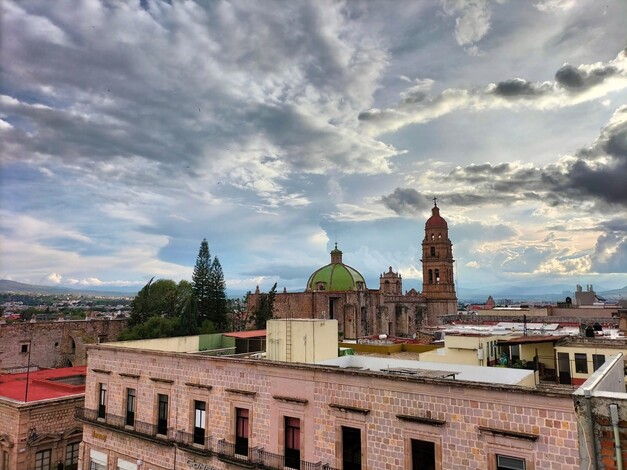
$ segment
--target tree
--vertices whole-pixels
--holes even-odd
[[[259,294],[261,295],[259,307],[255,313],[255,327],[258,329],[266,329],[266,323],[268,320],[273,318],[273,311],[274,303],[276,292],[277,283],[275,283],[271,289],[267,294]]]
[[[200,247],[192,277],[192,284],[194,297],[197,310],[197,318],[199,325],[204,320],[210,319],[210,284],[211,258],[208,245],[207,240],[203,239]]]
[[[133,326],[143,323],[153,316],[176,317],[180,313],[177,306],[178,294],[178,289],[177,285],[174,281],[167,279],[159,279],[153,282],[153,277],[139,292],[132,302],[130,315],[129,326]]]
[[[181,280],[178,285],[178,295],[177,300],[179,309],[180,325],[181,335],[193,335],[198,333],[198,315],[195,297],[193,291],[192,284],[185,280]]]
[[[211,320],[216,327],[218,331],[225,331],[227,328],[227,303],[225,290],[226,288],[223,271],[218,258],[214,257],[210,270],[209,277],[209,320]]]

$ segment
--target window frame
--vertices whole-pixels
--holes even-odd
[[[157,393],[157,417],[156,434],[166,436],[168,435],[169,411],[169,395],[165,393]]]
[[[193,399],[193,443],[200,445],[205,445],[206,434],[207,424],[207,402],[203,400],[199,400]],[[198,404],[202,404],[202,408],[199,408]]]
[[[605,362],[606,358],[605,354],[592,354],[593,371],[597,371]],[[603,358],[601,359],[599,363],[599,358]]]
[[[106,383],[102,382],[98,382],[98,419],[106,419],[107,397],[107,392],[108,388]]]
[[[51,470],[52,451],[51,447],[47,449],[44,449],[35,453],[35,463],[34,470]],[[47,458],[47,463],[45,462]]]
[[[234,411],[235,417],[234,423],[235,427],[234,433],[235,439],[235,454],[242,455],[248,456],[248,450],[250,446],[250,409],[248,408],[237,406]],[[243,451],[245,447],[245,453]]]
[[[528,470],[527,463],[527,459],[522,457],[508,455],[496,453],[495,456],[495,470]],[[506,467],[500,466],[499,459],[501,458],[515,460],[522,462],[522,467],[516,468],[509,466]]]
[[[588,361],[588,353],[574,353],[575,373],[584,374],[589,374]]]
[[[284,436],[284,460],[286,468],[293,468],[300,469],[300,462],[302,455],[301,451],[302,447],[302,418],[285,415],[283,416]],[[293,424],[297,422],[297,426]],[[293,465],[294,462],[297,465]]]
[[[136,403],[137,392],[135,388],[131,387],[126,387],[125,412],[125,426],[134,427],[135,425]]]
[[[78,442],[73,442],[66,444],[65,457],[64,470],[78,470],[78,462],[80,446],[80,441]]]

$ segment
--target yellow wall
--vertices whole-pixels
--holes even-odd
[[[571,377],[577,379],[587,379],[594,371],[592,354],[605,355],[605,359],[608,360],[610,356],[617,354],[619,352],[623,353],[623,355],[627,355],[627,349],[606,348],[600,347],[595,347],[591,345],[587,347],[559,346],[555,346],[555,356],[557,359],[559,353],[568,353],[571,367]],[[588,372],[584,373],[576,372],[575,361],[575,353],[586,354],[587,358]]]
[[[186,336],[182,337],[161,338],[142,340],[116,342],[116,344],[122,347],[144,349],[165,351],[174,352],[194,352],[199,351],[199,336]]]
[[[338,320],[318,320],[298,319],[284,320],[268,320],[267,325],[267,341],[266,345],[267,353],[266,357],[270,360],[309,363],[338,357]]]

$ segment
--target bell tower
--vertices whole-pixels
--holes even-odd
[[[453,267],[454,263],[452,252],[452,244],[449,238],[447,222],[440,215],[436,197],[434,199],[434,206],[432,210],[432,215],[425,224],[425,237],[422,243],[423,294],[427,302],[428,323],[432,325],[437,324],[437,315],[457,314],[458,305],[455,290]]]

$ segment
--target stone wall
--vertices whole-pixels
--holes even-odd
[[[0,371],[25,371],[29,362],[29,352],[22,352],[23,346],[30,350],[30,361],[31,367],[49,368],[86,365],[86,345],[109,341],[115,341],[120,333],[127,325],[128,319],[120,320],[91,320],[69,321],[33,322],[22,322],[6,324],[0,324]]]
[[[361,429],[363,469],[411,469],[411,438],[433,442],[436,450],[436,468],[494,469],[497,453],[526,459],[528,470],[574,470],[579,468],[577,427],[573,401],[569,393],[531,391],[509,386],[492,386],[452,380],[397,377],[366,371],[339,370],[321,366],[283,363],[128,350],[102,345],[89,348],[89,370],[86,393],[86,408],[96,410],[99,383],[106,383],[108,391],[107,413],[123,417],[126,388],[135,388],[138,394],[136,420],[154,424],[156,420],[157,393],[170,396],[169,428],[190,433],[193,429],[193,402],[198,400],[207,402],[207,429],[214,443],[222,439],[234,443],[235,407],[250,409],[250,445],[272,453],[283,454],[283,416],[289,416],[301,419],[302,460],[327,463],[333,467],[342,468],[342,425]],[[132,461],[143,460],[146,469],[186,469],[189,459],[213,469],[233,468],[215,456],[194,454],[173,445],[173,437],[155,446],[150,439],[125,436],[126,444],[115,427],[86,424],[84,434],[85,456],[92,449],[107,453],[111,461],[119,457]]]
[[[75,409],[84,405],[84,396],[82,395],[23,403],[17,402],[5,399],[0,399],[0,436],[6,433],[13,446],[9,450],[10,468],[18,470],[24,470],[35,468],[35,456],[37,452],[44,450],[51,450],[51,467],[56,469],[56,462],[60,460],[65,461],[67,445],[71,443],[79,443],[82,439],[82,424],[74,419]],[[0,451],[3,445],[0,441]]]

